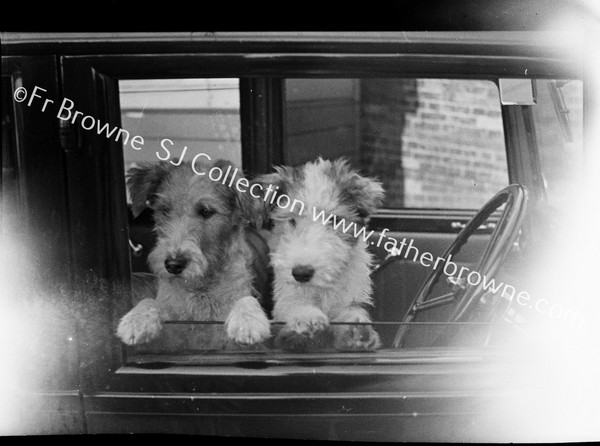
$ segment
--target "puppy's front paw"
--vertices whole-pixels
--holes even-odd
[[[380,347],[381,343],[378,333],[369,325],[345,325],[335,329],[335,341],[334,345],[337,350],[345,350],[358,351],[356,350],[367,351],[374,350]]]
[[[318,308],[314,307],[303,307],[300,311],[289,320],[284,328],[297,334],[311,338],[317,333],[324,330],[328,327],[329,323],[328,317]]]
[[[148,343],[156,339],[160,334],[162,330],[162,323],[158,309],[153,307],[145,308],[141,311],[136,307],[124,316],[119,323],[117,330],[117,335],[126,345],[136,345]]]
[[[246,296],[237,302],[227,319],[225,324],[228,337],[237,343],[243,345],[254,345],[264,341],[270,337],[270,324],[268,319],[257,300],[251,296]]]
[[[323,335],[329,324],[327,316],[319,309],[315,307],[304,307],[297,312],[293,317],[289,319],[285,325],[278,334],[276,341],[276,345],[287,349],[296,350],[303,350],[314,344],[315,347],[319,347],[322,342]]]

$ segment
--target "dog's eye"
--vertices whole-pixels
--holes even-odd
[[[290,224],[292,227],[296,227],[296,220],[293,218],[291,218],[288,220]]]
[[[197,210],[197,214],[202,217],[206,219],[211,217],[211,216],[215,214],[215,211],[212,209],[208,208],[204,206],[198,206]]]

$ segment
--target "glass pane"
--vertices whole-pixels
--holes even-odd
[[[321,156],[325,158],[346,157],[366,174],[374,176],[383,182],[386,193],[385,208],[429,208],[478,209],[498,191],[508,184],[507,164],[498,89],[492,81],[435,79],[287,79],[286,84],[286,107],[284,159],[286,164],[296,165]]]
[[[571,197],[576,196],[576,191],[582,189],[583,169],[583,83],[578,80],[563,81],[543,80],[536,80],[538,98],[537,105],[531,107],[533,115],[537,145],[548,201],[556,210],[567,209]],[[557,94],[553,97],[552,92],[553,88]]]
[[[119,81],[122,127],[132,135],[140,135],[144,141],[142,148],[138,150],[130,139],[124,150],[125,167],[129,168],[132,163],[139,161],[156,162],[168,156],[175,161],[183,154],[184,160],[190,161],[199,153],[205,153],[213,159],[225,158],[241,167],[241,149],[239,79],[175,79],[123,80]]]

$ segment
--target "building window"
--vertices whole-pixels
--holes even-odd
[[[141,135],[144,139],[144,146],[142,150],[136,150],[129,144],[124,147],[125,168],[130,167],[132,163],[141,161],[158,162],[157,151],[162,158],[167,156],[166,148],[174,161],[184,155],[184,160],[192,160],[197,153],[205,153],[213,159],[225,158],[241,166],[241,140],[239,79],[213,78],[203,79],[173,79],[119,80],[122,127],[134,135]],[[184,147],[188,148],[184,154]]]

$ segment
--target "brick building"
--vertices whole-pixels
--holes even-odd
[[[360,147],[361,164],[368,167],[368,173],[383,179],[387,193],[387,208],[477,208],[508,183],[505,148],[498,90],[494,83],[487,81],[432,79],[379,79],[361,81],[360,113],[361,117]]]

